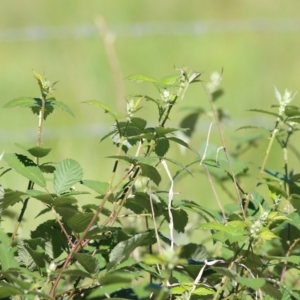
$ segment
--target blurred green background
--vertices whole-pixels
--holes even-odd
[[[282,94],[285,88],[295,91],[299,90],[300,48],[300,2],[296,0],[266,0],[262,1],[244,0],[239,1],[227,0],[189,0],[142,1],[132,0],[114,1],[100,0],[78,1],[73,0],[55,1],[51,0],[33,1],[24,0],[17,3],[6,0],[1,0],[0,26],[0,83],[1,107],[10,100],[22,96],[39,96],[39,90],[31,70],[45,74],[50,81],[59,81],[54,96],[72,109],[76,117],[72,117],[63,112],[56,112],[47,119],[43,135],[43,147],[54,148],[46,161],[59,161],[67,157],[75,159],[82,165],[86,179],[108,180],[113,162],[103,158],[116,152],[108,140],[99,144],[100,139],[114,122],[100,110],[82,102],[96,98],[118,110],[125,110],[125,96],[140,93],[158,98],[155,88],[150,85],[139,85],[123,80],[126,76],[139,73],[158,78],[175,73],[175,68],[184,66],[194,70],[204,72],[202,79],[208,82],[211,72],[225,70],[222,83],[225,93],[218,105],[230,112],[231,120],[223,124],[226,139],[230,147],[236,128],[245,125],[263,125],[271,128],[275,120],[246,111],[251,108],[269,109],[271,104],[275,104],[274,84]],[[28,110],[20,108],[8,109],[0,108],[0,151],[11,152],[21,151],[15,146],[16,142],[30,146],[36,144],[37,118]],[[180,192],[180,198],[193,200],[216,207],[205,176],[197,175],[178,182],[175,191]],[[209,108],[205,93],[200,86],[192,86],[188,92],[182,106],[202,107]],[[197,150],[206,137],[210,120],[203,117],[198,124],[197,131],[191,143]],[[25,189],[27,182],[11,172],[0,179],[4,187]],[[156,108],[147,102],[141,115],[148,118],[149,125],[156,125]],[[184,163],[190,162],[194,157],[190,152],[184,155],[176,148],[168,155]],[[177,126],[186,113],[177,105],[168,126]],[[244,159],[256,162],[259,166],[263,158],[256,153],[245,155]],[[282,167],[281,154],[275,149],[270,158],[277,162],[280,171]],[[35,202],[30,204],[31,217],[27,212],[26,219],[32,219],[40,209]],[[212,140],[221,145],[214,128]],[[267,135],[259,153],[263,155],[267,140]],[[227,201],[227,196],[219,189],[220,197]],[[117,65],[111,65],[111,56],[113,60]],[[164,189],[169,185],[164,182]],[[295,101],[299,104],[299,96]]]

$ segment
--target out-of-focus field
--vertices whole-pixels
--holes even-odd
[[[245,111],[251,108],[269,109],[271,104],[276,104],[274,85],[282,92],[287,88],[295,91],[299,90],[300,50],[300,4],[299,0],[232,1],[212,0],[118,1],[97,0],[81,1],[68,0],[60,1],[14,1],[2,0],[0,6],[0,85],[1,107],[9,100],[22,96],[39,96],[39,90],[32,73],[32,69],[45,75],[52,81],[60,80],[54,95],[58,100],[66,103],[74,112],[75,118],[57,111],[46,120],[43,137],[44,147],[53,149],[47,161],[59,161],[68,157],[78,160],[85,172],[85,178],[106,181],[109,177],[113,162],[103,158],[117,152],[108,141],[98,143],[112,124],[112,120],[99,109],[82,103],[86,100],[97,99],[110,105],[117,110],[125,109],[125,95],[141,93],[157,97],[156,90],[150,85],[138,85],[124,80],[116,86],[115,75],[125,77],[137,72],[157,78],[175,73],[174,67],[185,67],[204,72],[202,79],[208,80],[211,72],[224,70],[222,85],[226,91],[219,104],[228,111],[233,119],[224,125],[225,137],[230,147],[235,129],[243,125],[257,124],[272,127],[273,119]],[[13,144],[17,142],[30,146],[36,143],[37,118],[24,108],[6,109],[0,108],[0,151],[11,152],[21,151]],[[196,175],[179,182],[175,190],[181,193],[180,197],[216,207],[206,177]],[[121,73],[116,74],[111,68],[102,37],[95,22],[103,18],[108,29],[115,39],[114,46]],[[200,87],[192,86],[188,92],[182,106],[208,106],[204,91]],[[2,185],[17,189],[24,189],[28,183],[11,172],[0,179]],[[206,137],[210,119],[201,119],[192,143],[197,150]],[[188,164],[193,158],[193,154],[182,155],[176,148],[167,155]],[[156,108],[147,103],[145,112],[140,115],[148,118],[150,124],[155,125]],[[266,138],[259,151],[245,156],[245,160],[253,160],[259,165],[263,158],[256,153],[262,153],[267,142]],[[178,105],[170,121],[170,126],[177,126],[184,113]],[[26,219],[32,219],[41,208],[35,202],[30,204],[31,216],[27,212]],[[274,151],[270,158],[278,161],[279,171],[282,166],[280,162],[282,153]],[[212,140],[221,145],[214,128]],[[299,163],[291,154],[297,172]],[[227,196],[218,189],[221,198]],[[297,104],[300,96],[296,97]]]

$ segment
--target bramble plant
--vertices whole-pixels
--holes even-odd
[[[287,91],[282,95],[275,89],[275,93],[278,103],[269,111],[254,109],[255,112],[271,115],[275,118],[275,126],[271,130],[247,125],[239,129],[255,128],[269,132],[270,137],[267,149],[258,171],[248,176],[253,179],[252,189],[243,190],[243,180],[250,164],[240,160],[241,154],[252,149],[260,141],[258,136],[246,138],[230,152],[221,130],[221,122],[228,115],[215,104],[224,92],[220,86],[221,75],[214,72],[209,83],[205,84],[200,80],[201,73],[178,69],[176,75],[165,77],[160,80],[139,74],[126,78],[137,83],[151,83],[157,88],[158,96],[134,95],[127,98],[127,111],[123,114],[114,112],[108,105],[96,100],[90,100],[85,103],[98,107],[111,116],[114,123],[112,128],[102,139],[110,138],[116,149],[116,154],[107,158],[114,161],[111,174],[106,182],[84,178],[82,168],[79,163],[71,158],[55,163],[44,161],[51,150],[43,147],[42,136],[45,120],[59,108],[73,115],[70,108],[52,96],[55,85],[39,74],[34,72],[41,94],[40,98],[21,97],[8,102],[4,107],[26,107],[38,116],[37,144],[29,147],[17,143],[22,153],[3,153],[1,157],[2,170],[1,177],[8,172],[15,172],[16,178],[22,176],[28,180],[28,187],[23,191],[15,190],[14,184],[0,188],[0,206],[1,214],[20,202],[21,207],[13,233],[0,229],[0,299],[183,299],[300,299],[298,278],[300,227],[300,189],[298,185],[300,174],[294,174],[289,165],[289,142],[299,129],[300,117],[300,108],[290,104],[295,95]],[[175,192],[176,181],[184,175],[189,176],[200,168],[204,171],[210,183],[219,211],[199,204],[197,199],[191,200],[179,199]],[[180,104],[191,83],[205,89],[211,109],[193,108],[182,120],[177,128],[167,126],[175,104]],[[220,136],[221,144],[216,146],[209,143],[209,135],[200,155],[191,145],[191,139],[200,115],[212,116]],[[31,228],[30,238],[26,239],[18,233],[24,222],[28,201],[40,201],[45,207],[37,215],[41,223],[35,228]],[[202,240],[176,246],[175,233],[183,233],[189,238],[194,228],[208,234],[214,246],[221,249],[215,258],[205,247]],[[146,120],[137,115],[144,101],[152,102],[157,108],[157,126],[149,127]],[[283,173],[267,168],[268,155],[276,142],[281,146]],[[184,147],[196,158],[191,161],[180,162],[168,156],[170,148],[177,144]],[[217,194],[215,183],[225,190],[227,185],[233,185],[236,194],[231,196],[235,203],[226,206]],[[134,218],[144,225],[129,228],[125,217]],[[268,198],[260,195],[256,188],[264,184],[270,191]],[[189,220],[189,214],[197,215],[196,224]],[[41,216],[50,212],[53,217],[45,221]],[[168,185],[165,189],[160,186],[163,176]],[[97,194],[98,204],[94,204],[94,197],[87,190]],[[175,165],[177,170],[173,176],[169,164]],[[0,221],[5,222],[9,215],[3,213]],[[80,205],[79,198],[84,197],[84,205]]]

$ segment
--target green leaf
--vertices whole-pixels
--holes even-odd
[[[29,196],[39,200],[44,203],[50,205],[54,204],[53,203],[53,200],[58,196],[55,194],[50,194],[46,192],[42,192],[37,190],[31,189],[33,190],[27,190],[26,194]]]
[[[29,244],[28,245],[25,241],[24,246],[24,247],[28,252],[37,266],[41,268],[44,268],[46,264],[46,262],[49,262],[49,258],[45,253],[44,249],[41,248],[41,246],[37,246],[36,249],[32,249]]]
[[[272,232],[268,229],[267,228],[263,228],[259,233],[259,237],[263,240],[265,241],[270,240],[277,238],[280,238],[277,236]]]
[[[158,186],[161,180],[161,177],[159,173],[156,168],[147,164],[141,163],[139,163],[139,165],[141,168],[142,172],[142,176],[148,177],[151,180]]]
[[[113,111],[112,110],[109,106],[104,103],[101,102],[97,100],[90,100],[85,102],[83,102],[92,105],[97,106],[103,109],[105,113],[106,113],[110,114],[113,118],[113,119],[117,120],[125,117],[127,115],[123,114],[117,113]]]
[[[179,78],[179,75],[170,75],[172,76],[167,76],[161,79],[160,84],[162,86],[166,87],[170,86],[174,86],[177,82]]]
[[[199,244],[191,243],[190,243],[183,246],[182,246],[180,254],[180,257],[183,258],[189,259],[190,258],[196,261],[204,261],[208,256],[207,250],[206,250],[205,246]]]
[[[5,154],[4,155],[4,159],[8,164],[8,165],[12,168],[18,173],[30,180],[36,184],[42,187],[46,187],[46,181],[40,169],[32,160],[27,157],[23,155],[11,153],[7,153]]]
[[[71,187],[82,179],[83,173],[83,171],[81,167],[75,160],[71,159],[66,159],[59,163],[54,173],[54,188],[57,194],[61,194],[70,190]]]
[[[164,137],[163,137],[161,138],[160,138],[156,141],[155,150],[154,150],[157,156],[162,157],[168,152],[170,145],[168,139]]]
[[[83,271],[84,270],[74,269],[65,269],[67,270],[62,270],[62,272],[61,273],[65,275],[77,277],[81,277],[92,278],[91,274]]]
[[[18,250],[18,254],[17,258],[16,258],[20,265],[24,265],[25,267],[31,271],[32,271],[36,268],[36,264],[28,251],[25,247],[24,242],[20,242],[17,246]]]
[[[224,94],[224,91],[221,89],[219,89],[215,91],[211,94],[212,98],[212,102],[214,102]]]
[[[141,130],[141,131],[144,130],[147,124],[146,120],[145,120],[141,118],[136,117],[132,117],[130,120],[132,124]]]
[[[42,164],[39,166],[42,172],[45,173],[52,173],[50,174],[54,173],[55,169],[55,167],[50,163],[45,163],[43,164]]]
[[[47,98],[46,106],[49,105],[50,105],[55,109],[66,111],[68,113],[72,116],[75,117],[75,116],[72,111],[67,105],[62,102],[57,101],[55,98],[49,98],[48,100]]]
[[[73,255],[76,260],[81,264],[88,273],[93,274],[97,273],[99,270],[100,266],[99,266],[97,258],[96,258],[89,254],[75,253]]]
[[[19,97],[21,98],[17,98],[10,101],[3,106],[3,108],[9,108],[17,106],[24,107],[40,106],[38,99],[39,100],[41,101],[42,100],[38,98],[26,97]]]
[[[188,144],[189,143],[187,143],[181,139],[176,137],[168,137],[168,140],[172,141],[178,144],[191,150],[196,151],[192,149]]]
[[[140,246],[147,246],[152,245],[156,241],[155,237],[154,232],[153,230],[145,232],[141,233],[140,233],[133,236],[127,240],[118,243],[110,253],[109,258],[109,263],[107,268],[110,269],[116,265],[126,260],[135,248],[139,247]]]
[[[270,115],[275,116],[275,117],[280,119],[281,120],[282,120],[282,116],[281,116],[278,114],[272,112],[259,109],[251,109],[248,111],[257,112]]]
[[[139,83],[150,82],[154,83],[158,81],[157,80],[151,77],[143,75],[144,74],[133,74],[135,75],[131,75],[126,78],[127,79],[131,81],[133,81]]]
[[[66,221],[68,225],[74,232],[79,233],[83,232],[91,221],[94,216],[94,213],[88,213],[78,212],[72,216],[66,220]],[[94,221],[97,222],[97,221],[98,220]]]
[[[107,182],[103,182],[92,180],[82,180],[81,183],[82,184],[88,187],[96,192],[101,195],[104,195],[107,191],[109,184]]]
[[[124,203],[124,207],[125,207],[129,209],[135,213],[138,214],[145,213],[143,212],[151,213],[150,198],[148,194],[146,193],[141,192],[137,192],[133,195],[129,197],[128,197],[126,202]],[[154,204],[154,210],[155,212],[156,203],[152,203]]]
[[[31,155],[33,155],[35,157],[39,157],[39,158],[47,156],[52,149],[50,148],[34,147],[27,150]]]
[[[72,205],[77,203],[78,202],[76,198],[71,196],[67,196],[63,195],[63,196],[55,198],[52,204],[54,207],[63,206]]]
[[[236,281],[245,286],[254,290],[259,290],[265,283],[266,282],[264,278],[246,278],[238,277],[237,276]]]
[[[0,210],[1,212],[6,209],[10,206],[12,206],[17,203],[21,201],[22,201],[28,197],[26,193],[18,191],[14,191],[8,190],[10,191],[6,191],[3,198],[1,199],[0,200]]]
[[[31,231],[31,238],[34,239],[43,238],[45,241],[45,253],[52,259],[56,259],[69,247],[68,242],[64,233],[63,233],[56,220],[47,220],[46,222],[39,224],[37,228],[33,231]],[[64,227],[67,233],[71,234],[70,228],[64,223]]]
[[[79,212],[78,207],[74,205],[68,205],[64,206],[57,206],[55,209],[58,214],[59,214],[66,220],[72,217]]]
[[[159,127],[155,127],[154,130],[158,136],[164,136],[169,133],[173,133],[177,131],[185,131],[188,129],[186,128],[171,128]]]
[[[24,294],[23,293],[23,292],[19,287],[18,289],[15,285],[11,284],[1,281],[0,284],[0,299],[11,299],[11,296],[18,295]]]
[[[49,147],[48,149],[36,146],[36,147],[29,148],[21,144],[17,143],[16,142],[16,146],[24,150],[29,152],[29,153],[35,157],[39,157],[40,158],[46,156],[51,150]]]
[[[173,218],[174,225],[174,229],[179,232],[184,232],[185,226],[187,225],[188,221],[188,216],[185,210],[178,208],[180,209],[175,208],[177,209],[172,208],[171,211]],[[170,221],[168,211],[164,211],[164,215],[169,224]]]
[[[1,243],[0,246],[0,256],[1,270],[4,271],[8,270],[10,268],[18,268],[19,266],[18,262],[17,261],[14,256],[14,252],[12,248],[7,244]]]

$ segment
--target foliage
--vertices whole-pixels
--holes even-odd
[[[200,81],[201,73],[179,69],[176,74],[159,80],[140,74],[129,76],[128,80],[138,83],[154,84],[157,89],[159,98],[142,95],[133,95],[128,98],[126,114],[115,112],[108,105],[97,100],[91,100],[86,103],[97,107],[110,115],[114,123],[111,129],[101,140],[109,138],[116,147],[116,153],[107,158],[114,161],[112,172],[107,182],[84,178],[83,169],[77,161],[67,158],[57,163],[42,162],[52,149],[42,147],[42,133],[45,119],[58,108],[73,115],[70,108],[52,97],[55,85],[34,71],[41,93],[41,98],[22,97],[8,102],[4,107],[8,108],[16,106],[30,108],[38,117],[37,144],[29,147],[17,144],[22,153],[6,153],[1,156],[2,170],[1,177],[10,172],[28,179],[28,188],[23,191],[15,190],[14,185],[0,189],[1,222],[5,222],[9,215],[4,213],[20,202],[22,206],[13,233],[0,230],[0,299],[160,299],[300,299],[298,284],[294,279],[298,276],[300,229],[299,183],[300,175],[289,169],[288,148],[291,137],[297,133],[300,120],[300,108],[289,104],[294,98],[287,90],[283,96],[275,89],[275,95],[279,104],[273,107],[278,112],[256,109],[252,111],[274,116],[276,125],[271,129],[268,147],[259,170],[249,175],[254,178],[253,188],[243,191],[243,181],[250,165],[241,160],[241,154],[259,143],[259,136],[247,138],[231,152],[227,147],[220,129],[222,120],[227,117],[226,112],[215,105],[224,92],[219,87],[221,76],[215,72],[206,86]],[[174,192],[174,186],[181,176],[191,175],[199,168],[205,171],[219,206],[219,212],[200,205],[196,200],[178,199]],[[210,110],[197,107],[184,116],[178,127],[167,127],[175,103],[179,105],[191,83],[201,85],[207,92]],[[213,122],[217,124],[222,142],[220,146],[211,144],[208,137],[200,155],[191,145],[191,138],[195,134],[196,124],[201,115],[213,116]],[[201,237],[197,243],[189,242],[183,245],[176,245],[174,235],[181,232],[190,237],[192,221],[188,218],[191,214],[198,215],[197,230],[208,232],[214,248],[221,247],[220,253],[215,257],[206,248]],[[45,208],[36,214],[39,218],[49,211],[54,216],[32,229],[30,239],[17,235],[24,222],[28,201],[39,201]],[[271,150],[276,140],[283,150],[283,173],[265,168]],[[144,101],[148,101],[157,107],[157,126],[150,127],[145,119],[136,116]],[[177,144],[184,148],[197,158],[189,162],[180,162],[168,156],[172,147]],[[227,184],[235,189],[234,204],[226,206],[216,193],[215,183],[225,189]],[[125,217],[143,221],[143,226],[129,227]],[[260,194],[256,188],[264,184],[270,191],[269,199]],[[87,201],[94,197],[93,192],[101,202],[97,205]],[[173,176],[170,169],[171,163],[178,168]],[[85,196],[84,205],[80,205],[78,198]],[[166,191],[160,186],[169,182],[169,187]],[[125,171],[119,166],[123,164],[127,167]],[[84,187],[91,192],[82,191],[80,187]],[[256,126],[246,126],[239,129],[252,128]],[[163,223],[169,224],[166,231]]]

